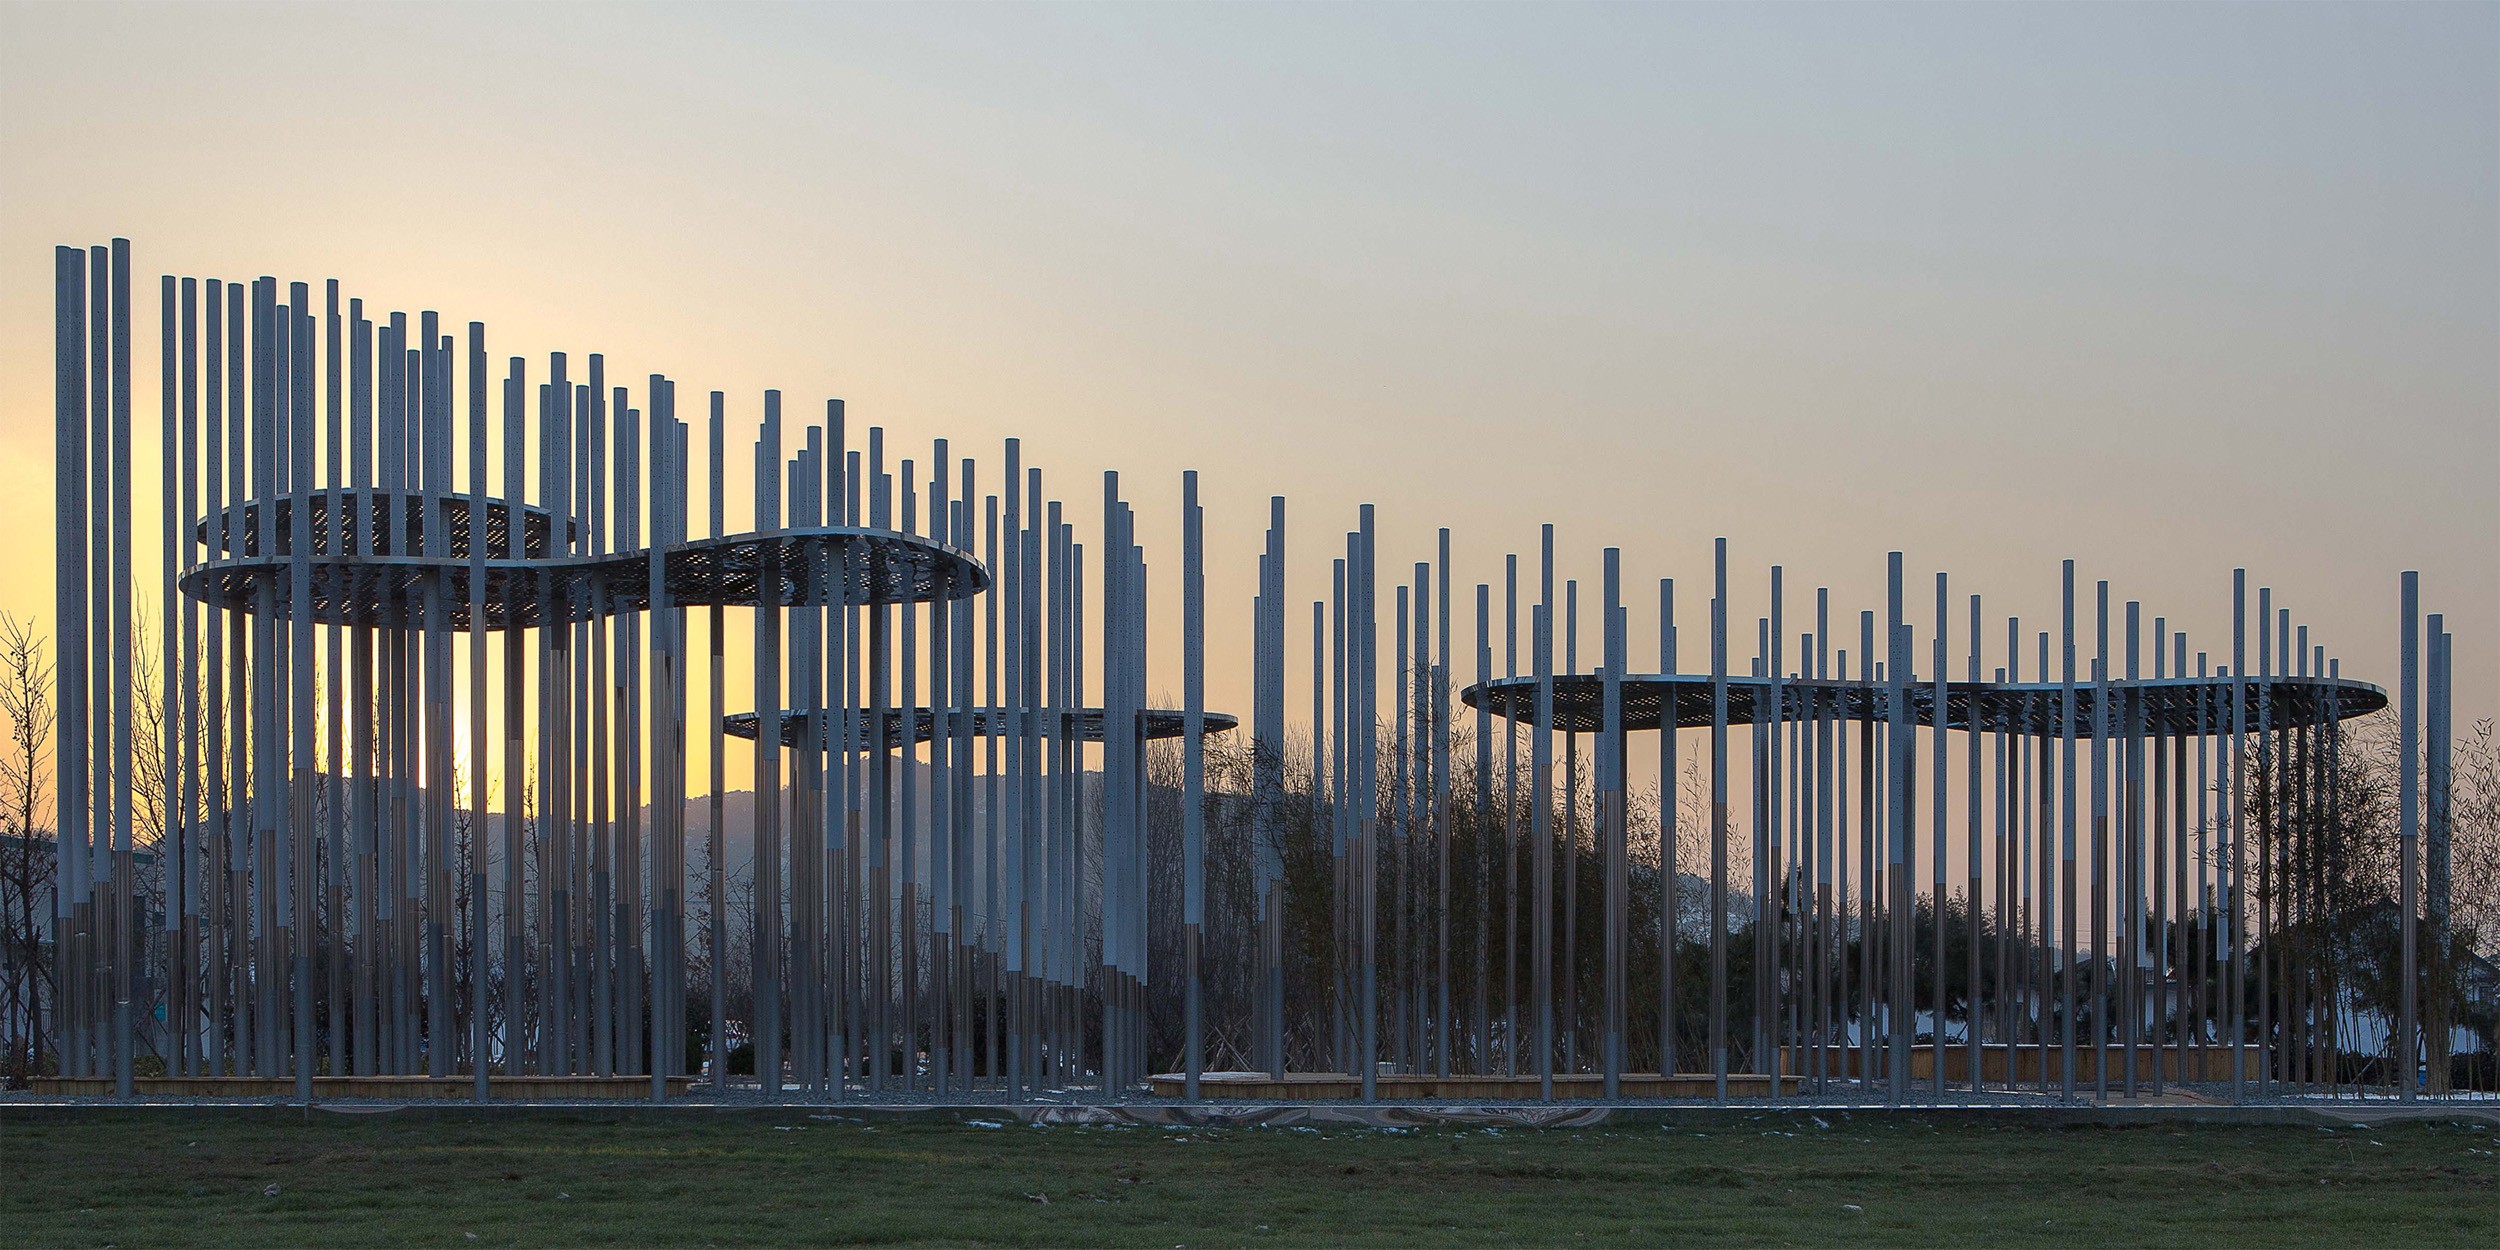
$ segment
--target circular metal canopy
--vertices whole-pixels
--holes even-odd
[[[906,739],[906,721],[911,743],[928,742],[938,735],[938,713],[928,708],[885,710],[884,746],[901,745]],[[1091,743],[1104,741],[1105,713],[1100,707],[1035,713],[1044,724],[1054,714],[1061,720],[1057,735]],[[1146,739],[1178,738],[1186,734],[1185,713],[1171,709],[1150,709],[1141,713]],[[980,736],[1014,731],[1014,717],[984,708],[970,709],[971,733]],[[808,718],[820,714],[800,709],[780,712],[780,740],[785,747],[804,744]],[[759,714],[748,712],[725,715],[722,729],[730,736],[752,740],[758,736]],[[854,751],[878,749],[870,723],[874,713],[863,709],[855,710],[857,729]],[[1237,717],[1222,712],[1203,712],[1204,732],[1219,733],[1238,727]],[[840,731],[838,711],[821,712],[820,736],[829,745]],[[945,715],[960,715],[954,709],[944,709]]]
[[[211,551],[236,556],[290,553],[297,508],[303,507],[310,551],[317,553],[354,548],[376,554],[416,554],[425,551],[431,519],[440,516],[444,550],[463,561],[471,554],[472,514],[483,511],[482,536],[489,559],[546,557],[556,520],[547,507],[524,503],[516,507],[523,537],[519,553],[512,550],[510,532],[516,508],[509,500],[449,492],[429,493],[392,488],[369,487],[280,495],[267,502],[269,534],[261,534],[263,503],[251,499],[226,506],[194,523],[194,539]],[[565,540],[578,539],[583,525],[576,518],[566,523]]]
[[[2247,701],[2247,726],[2279,728],[2319,725],[2378,712],[2389,702],[2380,687],[2346,679],[2298,677],[2234,679],[2207,677],[2110,682],[2110,733],[2125,731],[2128,717],[2141,713],[2144,728],[2166,734],[2228,733],[2235,690]],[[1947,728],[2055,735],[2063,724],[2084,737],[2093,733],[2100,695],[2094,684],[2077,683],[2069,712],[2061,683],[1946,682],[1943,712]],[[1626,730],[1658,729],[1671,700],[1679,728],[1713,725],[1713,679],[1705,675],[1631,674],[1621,679],[1622,717]],[[1889,715],[1887,683],[1794,679],[1781,681],[1777,719],[1886,720]],[[1553,729],[1593,734],[1603,729],[1605,679],[1596,675],[1553,676]],[[1537,679],[1518,676],[1466,688],[1461,701],[1524,724],[1536,723]],[[1727,677],[1728,723],[1752,724],[1759,708],[1771,720],[1771,682],[1765,678]],[[1903,687],[1906,717],[1914,725],[1933,726],[1938,712],[1933,682]]]
[[[489,506],[482,614],[485,629],[534,628],[652,609],[659,586],[668,606],[757,606],[766,594],[781,607],[922,603],[965,599],[989,588],[989,572],[968,553],[929,538],[864,527],[822,526],[709,538],[632,551],[591,555],[543,556],[546,527],[525,522],[522,559],[499,556],[510,545],[497,520],[501,506]],[[451,554],[314,554],[304,560],[306,600],[314,623],[392,628],[470,629],[469,584],[474,565],[467,551],[467,502],[446,509]],[[181,591],[195,599],[226,610],[286,617],[297,612],[294,565],[282,540],[273,554],[260,554],[256,536],[240,554],[204,562],[181,577]],[[272,510],[272,521],[285,519],[292,505]],[[246,504],[240,516],[257,518],[256,506]],[[324,517],[326,505],[318,504],[307,513]]]

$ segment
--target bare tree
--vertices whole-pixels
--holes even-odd
[[[2500,959],[2500,728],[2487,718],[2476,723],[2470,733],[2454,745],[2450,804],[2452,920],[2460,932],[2468,935],[2473,952],[2484,959]]]
[[[55,862],[49,825],[53,671],[43,639],[31,622],[0,612],[0,715],[7,721],[6,753],[0,756],[0,923],[6,923],[0,954],[0,1021],[5,1021],[5,1058],[0,1064],[11,1086],[44,1069],[48,1047],[43,1016],[52,991],[44,950],[49,926],[43,913],[48,909]]]
[[[2476,988],[2476,964],[2500,955],[2500,740],[2492,720],[2484,718],[2454,742],[2431,744],[2431,750],[2450,753],[2447,801],[2450,894],[2446,914],[2430,916],[2425,1001],[2431,1004],[2428,1035],[2432,1092],[2447,1094],[2461,1067],[2452,1051],[2456,1026],[2462,1025],[2480,1037],[2481,1053],[2471,1059],[2469,1079],[2474,1088],[2489,1089],[2500,1080],[2500,1006]]]

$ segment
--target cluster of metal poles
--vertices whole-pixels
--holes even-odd
[[[1622,1097],[1639,1015],[1652,1011],[1643,1072],[1707,1074],[1720,1098],[1746,1073],[1824,1093],[1844,1082],[1897,1097],[1990,1087],[2101,1097],[2194,1080],[2244,1093],[2336,1087],[2346,1002],[2328,952],[2281,939],[2315,926],[2344,789],[2341,722],[2385,708],[2385,692],[2352,680],[2262,588],[2251,620],[2244,572],[2233,574],[2230,664],[2217,666],[2166,621],[2098,586],[2081,636],[2074,565],[2064,566],[2059,633],[2040,632],[2030,674],[2019,619],[2005,620],[2002,661],[1989,663],[1981,597],[1957,605],[1939,572],[1924,675],[1907,607],[1901,554],[1889,556],[1885,613],[1860,612],[1853,670],[1825,590],[1816,590],[1812,628],[1790,636],[1782,569],[1773,566],[1746,671],[1732,672],[1725,539],[1717,543],[1707,675],[1679,675],[1675,583],[1658,583],[1658,672],[1631,672],[1618,550],[1603,552],[1600,664],[1581,669],[1578,585],[1557,586],[1548,526],[1521,674],[1517,557],[1506,560],[1502,675],[1494,675],[1489,584],[1476,586],[1477,676],[1459,698],[1475,710],[1471,847],[1453,840],[1447,534],[1439,551],[1439,652],[1426,611],[1435,564],[1396,589],[1396,724],[1390,764],[1374,768],[1359,728],[1326,761],[1340,870],[1361,913],[1339,927],[1348,952],[1333,1066],[1394,1073],[1533,1075],[1548,1098],[1559,1076],[1596,1075],[1603,1097]],[[2399,827],[2403,996],[2389,1081],[2405,1089],[2424,1050],[2443,1063],[2445,1022],[2417,1019],[2416,883],[2427,880],[2435,932],[2448,916],[2447,754],[2419,742],[2416,574],[2404,574]],[[1374,699],[1373,559],[1367,525],[1351,536],[1331,606],[1338,731],[1365,723]],[[1659,795],[1650,837],[1631,829],[1626,778],[1630,734],[1657,730]],[[1472,993],[1449,974],[1452,856],[1472,853],[1473,888]],[[2449,740],[2449,636],[2435,614],[2428,622],[2430,741]],[[1680,1020],[1679,953],[1696,926],[1706,947],[1705,1021]],[[1705,731],[1706,785],[1688,814],[1674,790],[1688,737]],[[1636,855],[1655,873],[1654,914],[1632,916],[1629,887]],[[1630,954],[1646,937],[1658,982],[1635,1004]],[[1704,915],[1678,914],[1686,865],[1707,876]],[[1595,935],[1583,923],[1583,879],[1600,893]],[[2416,856],[2427,823],[2430,868]]]
[[[55,902],[63,1072],[132,1084],[142,1048],[180,1077],[357,1075],[566,1076],[754,1076],[767,1096],[1138,1088],[1166,1065],[1199,1097],[1214,1032],[1265,1073],[1337,1071],[1377,1098],[1382,1078],[1473,1075],[1627,1096],[1627,1074],[1886,1091],[2032,1087],[2068,1098],[2195,1079],[2262,1091],[2334,1081],[2339,987],[2270,938],[2316,921],[2306,866],[2341,816],[2343,722],[2387,705],[2235,574],[2228,665],[2098,583],[2085,636],[2070,562],[2056,636],[2007,619],[1996,660],[1978,595],[1958,604],[1939,573],[1927,649],[1918,648],[1898,552],[1882,613],[1860,612],[1853,649],[1824,589],[1794,634],[1779,567],[1742,673],[1730,631],[1727,544],[1716,545],[1707,674],[1679,673],[1675,582],[1658,582],[1657,672],[1636,672],[1620,552],[1604,550],[1596,664],[1583,671],[1578,583],[1557,584],[1554,531],[1544,529],[1521,669],[1519,558],[1506,558],[1497,675],[1492,584],[1474,585],[1474,682],[1456,688],[1451,531],[1391,591],[1384,655],[1375,511],[1364,504],[1311,614],[1309,760],[1290,759],[1285,499],[1271,499],[1252,612],[1247,794],[1211,793],[1207,739],[1235,722],[1206,708],[1205,523],[1194,472],[1181,481],[1181,709],[1151,706],[1147,556],[1117,474],[1104,473],[1090,607],[1086,544],[1012,438],[994,489],[943,439],[890,469],[884,430],[851,447],[841,400],[792,438],[777,390],[763,393],[746,530],[727,528],[727,397],[708,396],[706,534],[693,536],[693,436],[668,377],[610,386],[605,359],[506,359],[497,394],[481,322],[456,339],[434,312],[373,318],[337,285],[162,277],[161,619],[152,666],[133,609],[129,246],[57,251],[60,887]],[[2418,880],[2438,932],[2447,916],[2447,816],[2446,742],[2450,643],[2402,579],[2402,1045],[2420,1050],[2414,983]],[[754,738],[747,849],[732,846],[727,737]],[[1247,916],[1220,917],[1207,885],[1210,853],[1247,860]],[[1655,812],[1636,822],[1630,737],[1658,732]],[[1206,968],[1249,968],[1241,1020],[1210,1020]],[[695,739],[707,740],[708,820],[690,842]],[[1157,967],[1154,916],[1178,909],[1179,968]],[[1149,767],[1155,739],[1179,741],[1177,782]],[[142,906],[142,858],[163,880],[161,913]],[[1683,812],[1688,760],[1707,770]],[[1177,883],[1154,859],[1176,841]]]
[[[672,381],[651,374],[641,402],[592,355],[581,381],[555,353],[530,409],[526,361],[513,356],[501,383],[499,495],[492,480],[485,327],[470,322],[464,351],[430,313],[375,322],[332,281],[318,309],[307,285],[163,278],[163,760],[133,767],[131,615],[127,244],[59,251],[60,617],[64,642],[61,919],[66,1072],[130,1080],[142,1044],[178,1075],[292,1077],[306,1097],[316,1076],[468,1072],[484,1097],[490,1075],[650,1075],[655,1096],[690,1066],[689,1025],[706,1022],[711,1072],[749,1054],[764,1089],[966,1089],[978,1076],[1013,1091],[1086,1079],[1133,1084],[1146,1074],[1146,739],[1177,734],[1175,715],[1145,708],[1146,566],[1114,474],[1104,476],[1098,707],[1086,707],[1085,548],[1009,439],[1002,494],[976,495],[975,465],[937,440],[924,474],[907,458],[889,472],[882,429],[851,450],[840,400],[788,450],[779,393],[767,391],[753,452],[752,529],[726,532],[725,396],[709,397],[709,536],[690,538],[691,456]],[[708,613],[710,816],[702,882],[688,881],[689,617]],[[810,751],[755,751],[750,856],[729,847],[724,737],[767,722]],[[161,936],[135,903],[133,788],[160,794]],[[727,716],[729,608],[747,609],[756,713]],[[168,991],[162,1020],[130,1019],[152,969]],[[709,973],[709,1010],[688,1011],[689,973]],[[1233,723],[1192,704],[1191,741]],[[685,920],[697,898],[709,940],[690,943]]]

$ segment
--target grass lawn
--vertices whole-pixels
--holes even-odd
[[[1611,1244],[2500,1245],[2500,1134],[2467,1127],[2042,1129],[1907,1118],[1769,1117],[1742,1129],[1464,1130],[1045,1128],[779,1118],[587,1119],[318,1115],[299,1121],[138,1112],[48,1123],[0,1113],[0,1245],[716,1245],[881,1242],[1036,1245]]]

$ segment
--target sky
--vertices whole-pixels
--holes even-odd
[[[1466,593],[1555,524],[1563,574],[1594,585],[1603,547],[1623,548],[1634,655],[1655,654],[1655,578],[1679,578],[1686,656],[1704,644],[1711,539],[1731,540],[1735,634],[1749,640],[1777,562],[1797,611],[1826,585],[1843,620],[1881,604],[1885,552],[1904,551],[1922,641],[1936,569],[1986,599],[1992,667],[2008,612],[2048,626],[2062,558],[2227,659],[2231,569],[2245,566],[2359,679],[2394,684],[2398,572],[2414,568],[2456,638],[2459,722],[2500,711],[2500,5],[2473,5],[313,6],[5,4],[0,28],[0,532],[42,536],[51,527],[51,245],[133,239],[143,346],[152,350],[155,274],[341,281],[370,305],[486,321],[495,354],[605,351],[612,373],[728,392],[737,449],[774,386],[803,414],[833,395],[908,450],[945,435],[995,483],[999,439],[1016,434],[1090,533],[1104,470],[1120,470],[1152,564],[1177,569],[1179,474],[1200,469],[1209,523],[1210,705],[1248,712],[1247,622],[1268,495],[1289,499],[1289,708],[1308,707],[1308,614],[1362,502],[1378,505],[1384,576],[1429,557],[1435,526],[1454,530],[1462,678],[1473,646]],[[39,538],[0,566],[0,609],[50,621],[52,569]],[[1177,576],[1156,582],[1153,687],[1178,692]],[[153,360],[143,349],[135,411],[154,428]],[[1583,666],[1598,654],[1594,607],[1584,610]]]

